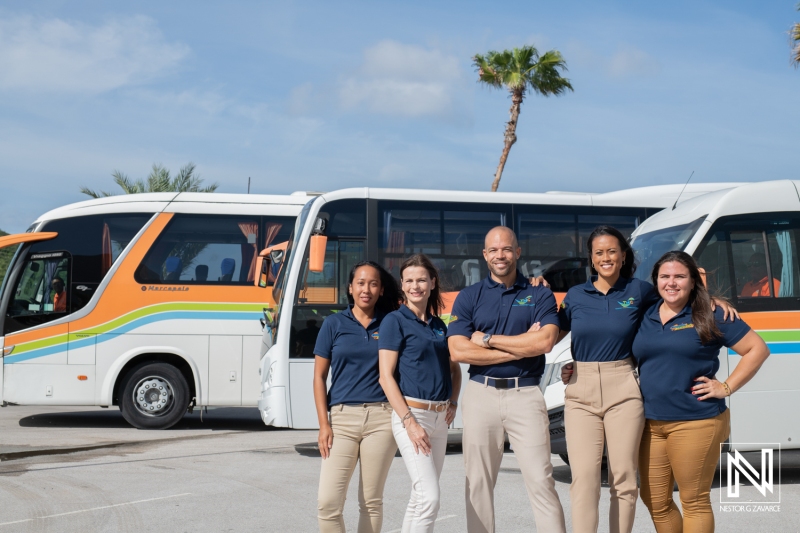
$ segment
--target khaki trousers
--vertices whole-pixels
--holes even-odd
[[[578,533],[596,533],[599,523],[599,503],[601,484],[601,468],[604,446],[607,446],[608,474],[610,494],[609,532],[614,533],[629,533],[633,528],[637,496],[637,468],[639,448],[644,425],[643,402],[632,360],[629,358],[621,361],[607,362],[575,362],[575,369],[565,392],[565,423],[567,447],[572,475],[570,491],[573,532]]]
[[[337,405],[332,407],[330,416],[333,434],[333,442],[328,459],[322,460],[318,498],[318,520],[320,531],[324,533],[345,533],[343,510],[348,486],[357,462],[360,464],[359,491],[359,520],[358,533],[377,533],[381,531],[383,516],[383,490],[397,447],[393,433],[391,419],[392,411],[388,403],[354,405]]]
[[[658,533],[712,533],[715,527],[714,517],[710,500],[710,491],[720,454],[720,446],[730,434],[730,410],[726,411],[713,418],[689,421],[663,421],[647,420],[640,453],[642,499],[650,513]],[[673,488],[675,480],[678,484],[683,516],[673,500]]]
[[[537,531],[552,533],[566,532],[563,510],[555,486],[552,471],[548,418],[545,403],[540,389],[536,385],[517,389],[498,389],[468,380],[462,403],[463,413],[463,448],[466,476],[466,502],[467,530],[471,533],[486,533],[495,532],[494,489],[503,455],[506,432],[520,467],[522,475],[533,510]]]

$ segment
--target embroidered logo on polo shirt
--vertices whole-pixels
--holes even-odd
[[[379,340],[379,331],[377,330],[372,333],[372,338],[375,340]]]
[[[454,322],[458,320],[458,318],[456,315],[452,314],[449,317],[448,323],[450,323]]]
[[[638,307],[633,305],[635,302],[635,298],[631,297],[627,299],[622,301],[618,301],[618,303],[621,307],[616,308],[617,310],[634,309],[638,309]]]
[[[433,328],[433,331],[439,336],[444,336],[444,331],[443,329]]]
[[[536,303],[532,302],[532,297],[533,296],[529,295],[525,298],[517,299],[515,299],[513,304],[511,305],[514,306],[532,307],[536,305],[534,304]]]
[[[688,329],[692,329],[695,327],[693,323],[684,323],[682,324],[676,324],[670,327],[671,332],[672,331],[678,331]]]

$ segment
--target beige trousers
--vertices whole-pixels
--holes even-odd
[[[495,532],[494,489],[503,455],[506,432],[515,453],[533,510],[537,531],[552,533],[566,532],[563,510],[555,486],[552,471],[548,418],[545,403],[540,389],[536,385],[517,389],[497,389],[472,381],[468,381],[462,402],[463,414],[463,448],[466,476],[466,500],[467,530],[471,533],[486,533]]]
[[[324,533],[345,533],[343,510],[349,483],[357,463],[360,462],[359,491],[359,520],[358,533],[377,533],[381,531],[383,516],[383,491],[391,464],[397,449],[392,429],[391,415],[392,411],[388,403],[355,405],[337,405],[332,407],[330,416],[333,433],[333,441],[329,458],[322,460],[318,498],[318,520],[320,531]]]
[[[565,394],[565,420],[567,447],[572,475],[570,491],[573,532],[578,533],[596,533],[599,523],[599,503],[601,484],[601,468],[604,446],[607,447],[608,473],[610,495],[609,532],[614,533],[630,533],[633,527],[637,496],[637,471],[639,447],[644,426],[643,403],[633,361],[629,358],[621,361],[607,362],[577,362]]]
[[[642,500],[650,511],[657,533],[712,533],[716,527],[710,499],[710,491],[720,454],[720,445],[730,435],[730,410],[726,411],[712,418],[688,421],[665,421],[647,420],[640,453]],[[673,487],[677,480],[683,515],[673,500]]]

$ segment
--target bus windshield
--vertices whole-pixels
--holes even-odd
[[[630,242],[634,252],[637,268],[634,276],[644,281],[651,282],[652,268],[661,256],[670,251],[680,251],[684,249],[706,217],[704,216],[692,222],[638,235]]]
[[[275,310],[272,327],[273,335],[277,332],[278,320],[283,297],[285,290],[288,277],[288,273],[292,267],[294,257],[293,250],[299,245],[298,243],[309,214],[313,201],[309,201],[302,209],[299,215],[293,231],[289,238],[288,243],[282,261],[282,265],[279,271],[273,287],[273,298],[275,302]]]

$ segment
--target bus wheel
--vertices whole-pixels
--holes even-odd
[[[189,390],[186,380],[178,369],[168,363],[145,363],[133,369],[129,374],[123,386],[120,409],[124,418],[133,426],[140,429],[168,429],[182,419],[189,403]]]

